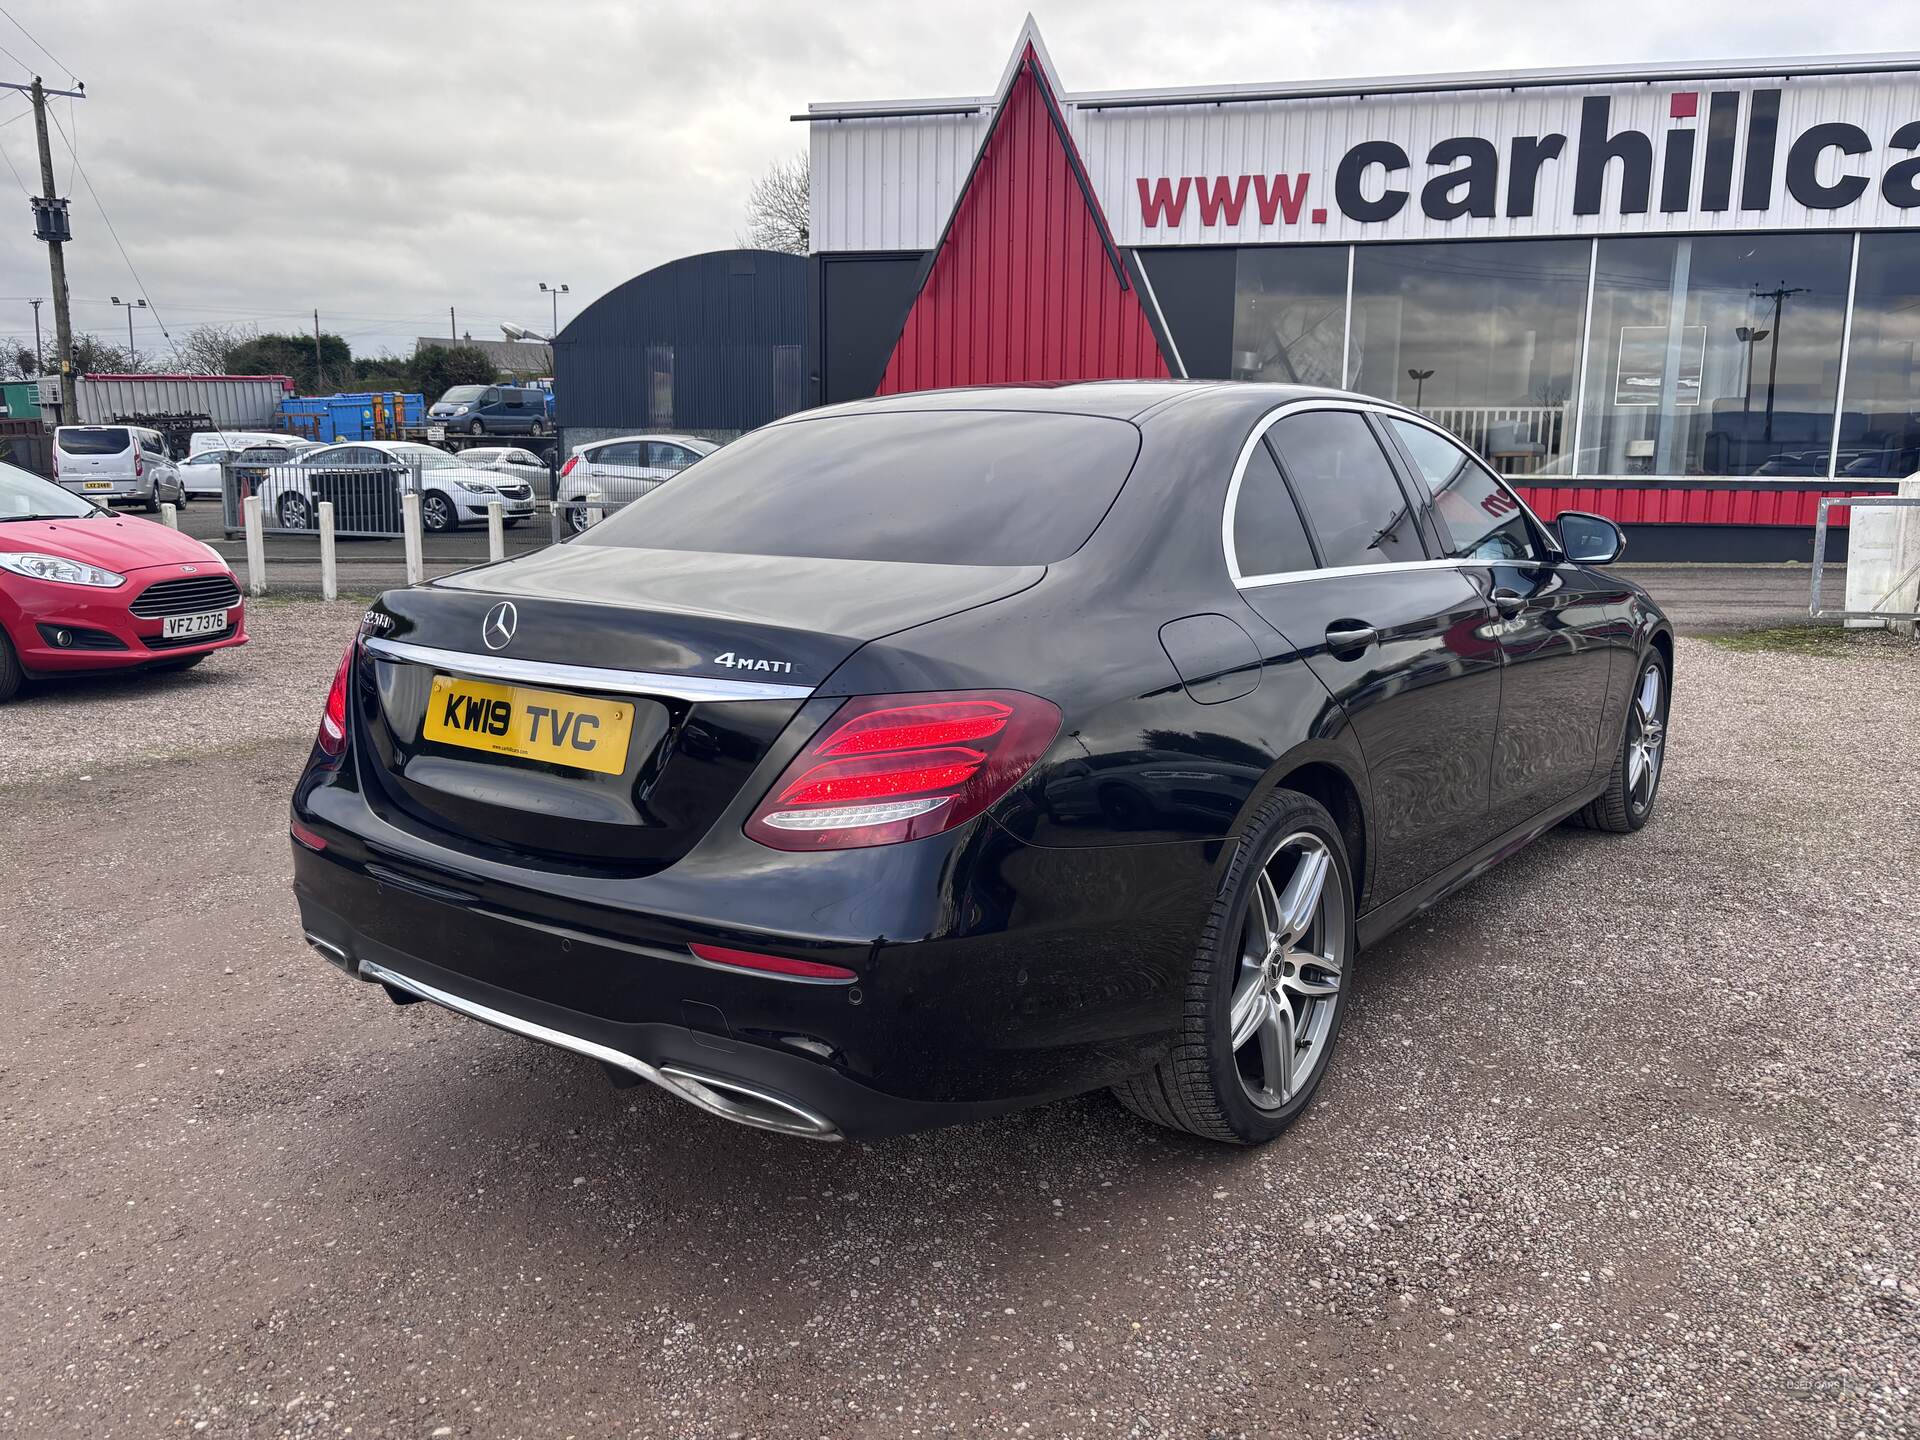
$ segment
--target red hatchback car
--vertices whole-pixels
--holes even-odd
[[[244,608],[233,572],[209,546],[155,522],[116,515],[48,481],[10,465],[0,464],[0,702],[12,696],[24,678],[79,672],[187,668],[213,650],[245,644]]]

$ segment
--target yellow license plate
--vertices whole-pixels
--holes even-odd
[[[633,718],[633,704],[539,689],[435,675],[423,732],[426,740],[518,758],[541,761],[616,775],[625,769]]]

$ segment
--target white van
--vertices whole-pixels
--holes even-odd
[[[156,430],[126,425],[75,425],[57,427],[54,438],[53,461],[55,478],[64,488],[104,504],[142,503],[149,514],[158,512],[162,487],[170,493],[177,489],[177,470],[167,455],[162,435]]]
[[[212,430],[192,433],[188,440],[188,458],[213,450],[238,450],[257,445],[283,444],[300,438],[285,432],[242,430]]]

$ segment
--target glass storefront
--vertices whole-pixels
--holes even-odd
[[[1349,257],[1348,246],[1283,248],[1243,247],[1237,254],[1232,351],[1232,378],[1340,387],[1344,340]]]
[[[1562,468],[1573,439],[1571,420],[1591,245],[1581,240],[1526,240],[1460,244],[1380,245],[1358,249],[1354,264],[1348,388],[1408,405],[1443,424],[1506,473],[1527,474]]]
[[[1618,477],[1896,477],[1920,471],[1920,232],[1770,234],[1241,248],[1235,254],[1231,377],[1348,387],[1407,405],[1438,421],[1505,475]]]
[[[1615,475],[1816,477],[1826,475],[1833,432],[1852,245],[1851,234],[1604,238],[1598,244],[1577,473]]]
[[[1903,477],[1920,471],[1920,233],[1864,233],[1861,238],[1836,473],[1852,477]]]

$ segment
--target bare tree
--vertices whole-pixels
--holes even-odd
[[[182,373],[198,375],[232,374],[229,357],[234,350],[258,338],[259,333],[256,327],[244,324],[228,325],[206,323],[195,326],[174,342],[174,355],[172,361]]]
[[[810,227],[809,192],[810,174],[808,156],[803,151],[786,160],[774,162],[751,187],[746,202],[747,228],[744,236],[737,237],[742,245],[802,255],[809,253]]]

